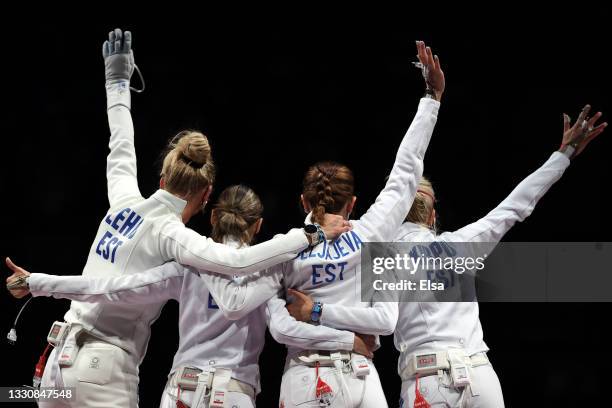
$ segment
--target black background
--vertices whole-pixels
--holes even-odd
[[[190,10],[159,20],[119,17],[120,13],[98,13],[103,22],[86,15],[64,20],[17,15],[4,15],[2,154],[0,177],[2,209],[0,256],[8,255],[31,271],[61,274],[79,274],[99,222],[107,208],[105,169],[108,137],[101,44],[110,28],[118,26],[133,30],[135,56],[148,84],[145,94],[132,96],[141,192],[148,197],[158,184],[159,153],[170,136],[185,128],[198,128],[209,136],[218,168],[217,193],[230,184],[247,183],[259,193],[266,208],[261,240],[300,224],[303,218],[298,202],[303,172],[315,161],[334,158],[355,170],[359,216],[373,202],[393,162],[396,149],[411,120],[423,90],[422,77],[410,62],[415,60],[415,39],[425,40],[441,58],[448,83],[435,132],[427,154],[425,172],[435,184],[442,229],[453,230],[477,219],[501,201],[522,178],[541,164],[560,143],[563,111],[575,118],[585,102],[595,109],[610,113],[609,15],[597,10],[569,11],[564,15],[483,9],[450,16],[443,23],[434,10],[409,12],[386,18],[357,21],[347,17],[297,19],[298,13],[282,19],[234,19],[232,15],[192,14]],[[609,361],[606,338],[612,309],[609,304],[481,304],[481,317],[490,357],[502,383],[507,406],[568,406],[573,402],[605,404]],[[607,241],[611,223],[609,216],[610,136],[605,133],[574,162],[561,181],[542,199],[533,215],[506,235],[506,241]],[[28,384],[50,324],[64,314],[69,302],[42,298],[34,300],[18,326],[19,343],[11,347],[1,340],[0,386]],[[141,367],[141,407],[157,406],[177,342],[176,324],[177,304],[171,303],[155,324],[147,358]],[[285,350],[269,338],[261,358],[263,392],[258,398],[258,406],[276,406]],[[395,351],[389,336],[375,358],[390,406],[396,406],[399,393]],[[6,294],[0,295],[1,333],[7,332],[20,304]],[[194,218],[189,225],[204,234],[209,232],[208,213]],[[589,280],[589,271],[577,271]]]

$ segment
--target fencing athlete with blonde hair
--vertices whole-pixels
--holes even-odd
[[[267,285],[271,279],[276,290],[280,289],[280,275],[272,270],[242,277],[231,278],[220,274],[211,274],[183,267],[175,261],[142,273],[112,277],[58,276],[30,273],[7,261],[14,274],[8,281],[26,275],[29,286],[14,295],[22,295],[29,290],[35,296],[47,296],[103,304],[144,305],[173,299],[179,301],[179,344],[160,404],[161,408],[183,407],[238,406],[245,408],[255,406],[255,395],[260,391],[258,359],[265,341],[266,322],[275,338],[289,339],[296,346],[324,349],[336,349],[339,343],[350,343],[355,350],[363,354],[371,354],[372,343],[368,346],[369,336],[356,336],[352,333],[295,321],[287,312],[284,300],[277,297],[270,299],[261,296],[255,285]],[[229,187],[222,192],[211,215],[212,235],[215,240],[237,248],[249,245],[261,227],[263,208],[258,196],[248,187],[238,185]],[[206,381],[198,381],[197,375],[206,376]]]
[[[402,382],[400,407],[429,407],[442,406],[476,408],[500,408],[504,406],[502,391],[498,378],[486,355],[488,348],[484,341],[479,315],[478,302],[426,302],[408,301],[399,303],[399,318],[394,337],[395,345],[400,354],[398,367]],[[571,127],[569,117],[564,114],[564,129],[561,148],[556,152],[538,169],[521,182],[503,202],[481,219],[456,231],[435,234],[435,193],[430,182],[423,178],[407,219],[396,234],[396,241],[416,243],[433,246],[442,242],[447,246],[458,248],[464,243],[478,242],[485,243],[488,249],[500,241],[516,222],[522,221],[530,215],[538,202],[555,182],[561,178],[571,159],[582,152],[590,141],[602,133],[608,123],[595,126],[601,115],[601,111],[588,120],[589,105],[580,114],[575,124]],[[467,366],[469,384],[456,384],[450,371],[451,364],[458,359]],[[449,277],[446,282],[457,282]]]
[[[171,260],[208,271],[232,276],[252,273],[293,258],[301,251],[327,237],[334,238],[349,229],[348,223],[339,217],[327,218],[324,226],[309,225],[302,229],[295,229],[277,239],[241,249],[215,242],[186,227],[185,223],[204,206],[210,194],[214,177],[214,167],[209,142],[203,134],[193,131],[180,132],[170,143],[163,163],[159,190],[146,199],[140,194],[137,181],[133,123],[131,118],[130,79],[135,67],[131,33],[117,29],[109,33],[109,38],[103,45],[106,79],[107,108],[110,136],[107,164],[108,195],[110,208],[100,224],[82,274],[89,277],[126,275],[147,270]],[[75,387],[76,399],[65,402],[74,407],[136,407],[138,403],[138,367],[145,355],[150,333],[150,326],[159,315],[163,302],[145,305],[96,304],[73,301],[62,322],[54,323],[48,340],[55,346],[46,365],[41,383],[45,387]],[[60,403],[40,402],[40,407],[53,407]]]

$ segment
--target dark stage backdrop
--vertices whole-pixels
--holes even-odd
[[[210,137],[218,170],[215,193],[233,183],[245,183],[259,192],[266,209],[261,241],[302,222],[303,216],[298,203],[303,172],[316,160],[331,159],[344,162],[356,172],[357,217],[373,202],[393,163],[396,149],[414,114],[423,89],[421,74],[413,66],[416,39],[426,40],[441,58],[448,84],[436,129],[426,159],[426,172],[436,187],[442,229],[454,230],[484,215],[505,197],[518,182],[545,161],[560,144],[563,111],[575,118],[585,102],[611,116],[610,90],[609,31],[605,17],[593,24],[568,16],[560,21],[514,19],[506,24],[490,19],[415,29],[407,17],[404,25],[316,24],[242,25],[208,16],[202,22],[185,22],[109,19],[103,22],[32,23],[31,19],[14,19],[5,31],[3,93],[1,182],[2,210],[0,256],[8,255],[31,271],[79,275],[97,227],[107,208],[105,173],[108,135],[101,44],[109,29],[118,26],[133,30],[136,61],[146,77],[147,92],[132,97],[141,191],[148,196],[158,188],[159,153],[168,138],[184,128],[200,129]],[[508,406],[569,406],[571,401],[603,402],[608,380],[607,334],[612,306],[593,304],[481,304],[481,318],[492,361],[501,381]],[[532,216],[507,234],[506,241],[606,241],[611,227],[608,196],[612,142],[609,130],[572,164],[561,181],[543,198]],[[30,383],[35,362],[42,350],[49,325],[64,314],[69,302],[42,298],[34,300],[18,326],[19,342],[14,347],[1,340],[0,386]],[[177,304],[169,303],[155,324],[147,356],[141,368],[141,407],[157,406],[177,342]],[[285,351],[269,337],[261,358],[263,392],[258,398],[259,407],[276,406]],[[375,358],[391,406],[397,405],[400,384],[396,372],[396,354],[389,336]],[[21,303],[0,294],[1,322],[0,335],[4,336]],[[189,225],[205,235],[209,232],[209,212],[192,220]],[[578,271],[588,280],[590,271]]]

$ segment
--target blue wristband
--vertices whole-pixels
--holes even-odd
[[[311,313],[311,322],[315,324],[319,324],[322,312],[322,303],[317,301],[318,302],[314,302]]]

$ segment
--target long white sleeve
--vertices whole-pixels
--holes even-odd
[[[254,310],[276,295],[281,288],[281,282],[283,271],[283,264],[279,264],[265,271],[255,273],[247,276],[235,278],[231,278],[225,275],[210,273],[201,273],[200,276],[209,290],[225,317],[231,320],[237,320],[247,315]]]
[[[412,205],[416,192],[423,173],[423,164],[424,156],[436,123],[440,103],[430,98],[422,98],[414,119],[400,145],[396,157],[395,162],[386,185],[377,198],[375,202],[358,221],[359,225],[365,230],[365,237],[366,241],[383,242],[393,241],[398,229],[406,217]]]
[[[317,326],[298,321],[291,316],[285,307],[287,303],[282,298],[275,296],[266,303],[266,316],[268,320],[268,327],[273,338],[279,343],[295,347],[306,350],[352,350],[354,345],[354,333],[347,331],[338,330],[321,325]]]
[[[108,120],[110,131],[110,137],[109,144],[110,152],[107,158],[107,172],[108,194],[110,208],[116,208],[127,203],[132,200],[142,198],[137,181],[137,174],[136,157],[134,141],[134,130],[130,110],[130,97],[129,82],[120,82],[107,85],[107,92]]]
[[[321,316],[321,324],[332,328],[347,330],[358,333],[374,335],[389,335],[394,332],[397,322],[399,313],[397,302],[375,302],[372,306],[364,308],[360,307],[345,306],[338,304],[324,304]]]
[[[443,233],[436,239],[455,242],[480,242],[495,243],[499,242],[509,229],[518,221],[522,221],[530,215],[538,202],[555,182],[559,180],[571,161],[562,153],[554,152],[546,162],[538,169],[522,181],[502,203],[483,218],[456,231]]]
[[[146,304],[157,303],[171,299],[179,299],[184,271],[182,266],[175,263],[168,263],[138,274],[132,274],[101,278],[95,278],[83,276],[61,276],[33,273],[29,278],[28,282],[32,296],[50,296],[60,299],[67,299],[91,303],[102,303]]]
[[[308,241],[302,229],[294,229],[285,234],[271,240],[252,246],[238,249],[214,242],[212,239],[204,237],[186,227],[180,221],[170,221],[161,228],[159,245],[162,255],[167,259],[173,259],[181,264],[199,269],[230,276],[240,276],[266,269],[280,263],[293,259],[297,254],[308,246]]]

